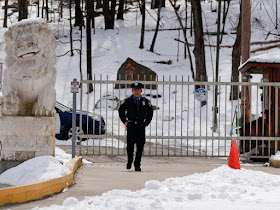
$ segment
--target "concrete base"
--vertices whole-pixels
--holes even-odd
[[[21,163],[22,162],[16,161],[0,161],[0,174],[1,174],[8,169],[15,167]]]
[[[54,156],[55,142],[55,132],[56,122],[54,117],[35,117],[13,116],[0,116],[0,153],[1,161],[17,161],[22,162],[29,159],[39,156],[48,155]]]

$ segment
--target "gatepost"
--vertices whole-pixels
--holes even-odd
[[[73,79],[73,81],[71,83],[71,93],[73,93],[73,104],[72,121],[72,158],[76,157],[75,156],[75,150],[76,134],[76,95],[79,91],[79,81],[78,83],[77,79]]]

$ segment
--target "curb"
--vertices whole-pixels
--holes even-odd
[[[270,165],[269,166],[276,168],[280,168],[280,160],[278,160],[270,159],[269,162]]]
[[[66,165],[66,166],[71,172],[71,173],[65,176],[56,178],[50,180],[37,182],[32,184],[14,187],[12,187],[0,189],[0,206],[2,206],[6,204],[10,204],[23,203],[29,201],[35,200],[57,193],[61,192],[64,188],[66,188],[70,187],[73,183],[73,181],[74,175],[77,170],[82,164],[82,157],[80,156],[70,160]]]

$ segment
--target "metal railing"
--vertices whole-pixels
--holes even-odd
[[[205,82],[192,82],[187,78],[174,76],[173,78],[164,76],[161,78],[156,78],[156,81],[141,81],[145,87],[141,95],[151,100],[154,110],[154,116],[152,122],[146,129],[146,144],[144,150],[144,155],[153,156],[190,156],[221,157],[229,155],[232,138],[236,138],[241,155],[252,158],[259,158],[268,157],[273,154],[278,150],[279,137],[278,108],[278,94],[279,83],[273,83]],[[121,80],[109,80],[108,76],[104,79],[100,76],[94,75],[93,80],[81,80],[80,101],[80,110],[86,109],[89,116],[93,115],[101,122],[99,116],[103,117],[106,124],[106,132],[102,135],[102,129],[103,125],[100,123],[94,123],[87,126],[92,126],[95,133],[87,133],[88,128],[84,128],[84,133],[80,137],[87,140],[81,142],[79,149],[79,153],[85,155],[126,155],[126,128],[121,122],[118,115],[118,109],[122,101],[131,95],[131,90],[129,86],[133,81]],[[244,87],[250,87],[251,107],[250,116],[252,117],[250,122],[241,122],[241,112],[245,110],[241,106],[241,99],[231,100],[234,88],[238,90],[238,95],[241,96],[240,90]],[[207,99],[202,103],[196,91],[199,87],[205,90],[204,97]],[[218,89],[218,109],[214,108],[214,94],[215,85]],[[215,133],[213,121],[215,114],[217,118],[217,129]],[[90,94],[86,94],[91,83],[94,91]],[[124,85],[124,89],[115,89],[116,85],[120,86]],[[264,112],[267,116],[266,120],[263,118]],[[273,100],[276,104],[271,104]],[[217,113],[212,111],[217,109]]]

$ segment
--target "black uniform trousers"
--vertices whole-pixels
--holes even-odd
[[[133,160],[134,146],[136,143],[136,155],[135,159],[134,164],[135,167],[139,167],[141,166],[141,162],[142,154],[145,142],[145,126],[141,125],[142,126],[136,125],[132,122],[128,122],[127,129],[127,151],[128,163],[132,164]]]

